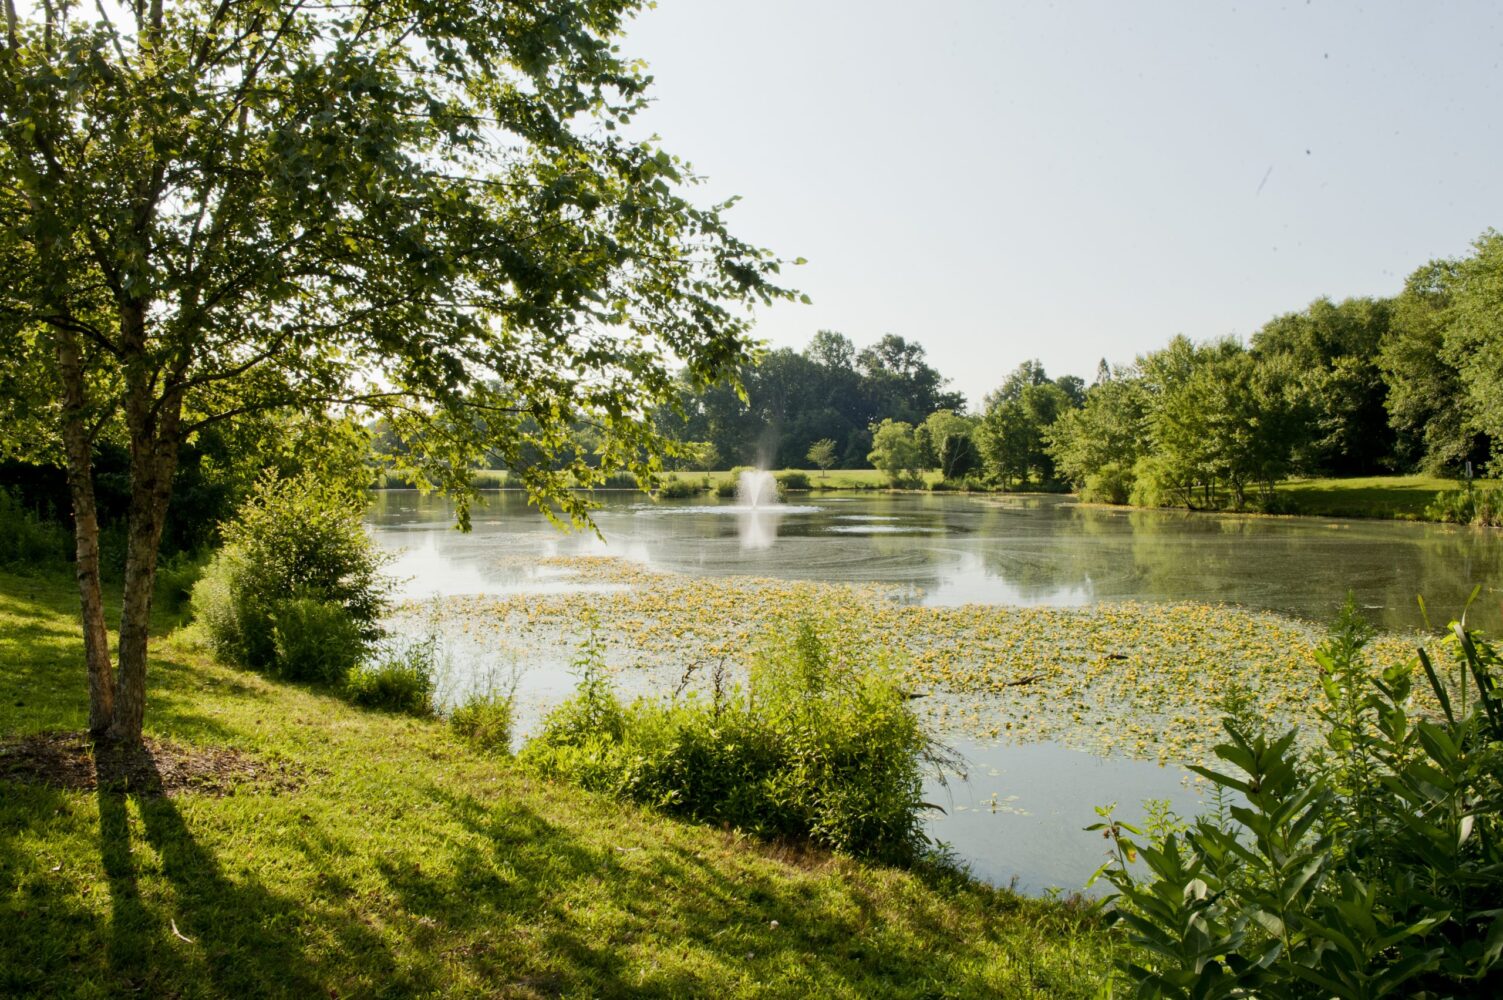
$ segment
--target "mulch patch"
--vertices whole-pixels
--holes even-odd
[[[85,732],[46,732],[0,742],[0,779],[81,791],[92,791],[100,788],[151,796],[197,793],[223,797],[246,785],[290,791],[301,787],[300,773],[285,763],[269,763],[230,748],[185,746],[146,736],[139,748],[95,741]]]

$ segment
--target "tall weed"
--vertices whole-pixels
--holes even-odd
[[[1224,719],[1229,740],[1214,750],[1227,769],[1194,768],[1234,803],[1221,816],[1202,818],[1185,831],[1154,835],[1115,820],[1107,809],[1096,826],[1114,845],[1115,861],[1103,870],[1117,891],[1114,916],[1126,928],[1132,948],[1119,963],[1140,997],[1278,997],[1495,996],[1503,992],[1503,698],[1498,651],[1480,635],[1454,622],[1446,643],[1455,675],[1446,678],[1422,649],[1413,661],[1376,671],[1363,654],[1371,635],[1349,603],[1318,656],[1324,695],[1325,750],[1308,758],[1295,751],[1293,731],[1277,736]],[[1441,708],[1437,718],[1415,711],[1413,697],[1417,683],[1428,686]],[[1150,874],[1140,879],[1130,865],[1141,857]]]

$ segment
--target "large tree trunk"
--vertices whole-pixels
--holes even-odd
[[[159,550],[177,457],[177,415],[174,411],[153,422],[170,425],[143,428],[140,442],[135,440],[137,428],[132,427],[131,497],[124,585],[119,636],[119,668],[114,717],[108,733],[113,740],[134,743],[141,739],[145,707],[148,638]]]
[[[141,739],[146,697],[146,662],[158,553],[177,459],[182,397],[173,389],[156,399],[153,390],[160,373],[147,363],[144,352],[126,366],[125,416],[130,445],[130,498],[126,562],[119,633],[119,662],[113,718],[108,731],[111,740],[137,744]],[[145,306],[130,306],[122,311],[122,342],[134,352],[145,344]]]
[[[102,596],[99,544],[99,528],[92,473],[92,442],[88,426],[82,361],[75,333],[59,329],[56,342],[60,373],[63,385],[63,431],[67,476],[73,508],[76,549],[75,571],[81,599],[82,626],[89,687],[89,729],[95,736],[103,736],[114,721],[116,686],[112,670]]]

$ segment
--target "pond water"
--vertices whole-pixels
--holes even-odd
[[[755,507],[711,499],[652,502],[636,492],[604,493],[595,519],[600,533],[557,531],[513,492],[489,493],[472,514],[473,532],[457,533],[446,501],[404,490],[377,493],[370,520],[378,543],[400,554],[392,567],[410,598],[472,594],[545,594],[627,586],[581,580],[543,561],[556,556],[609,555],[667,573],[900,585],[910,601],[936,605],[1084,606],[1102,602],[1209,602],[1266,610],[1314,621],[1328,620],[1350,590],[1367,615],[1384,630],[1417,629],[1425,623],[1415,597],[1423,595],[1437,625],[1456,614],[1474,586],[1483,590],[1469,620],[1496,631],[1503,583],[1503,532],[1432,525],[1335,519],[1241,517],[1086,507],[1058,497],[987,497],[870,493],[808,494],[786,504]],[[1056,885],[1074,891],[1100,862],[1104,843],[1081,828],[1094,820],[1092,806],[1118,801],[1126,818],[1137,819],[1143,798],[1168,799],[1183,817],[1202,807],[1185,771],[1138,760],[1101,758],[1053,744],[999,745],[942,733],[969,761],[967,780],[927,790],[946,811],[931,818],[930,831],[985,878],[1034,892]],[[571,689],[566,657],[554,654],[530,664],[521,681],[524,726]],[[653,679],[624,678],[626,690],[653,690]],[[456,650],[464,670],[463,641]]]

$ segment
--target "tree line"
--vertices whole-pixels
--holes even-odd
[[[1417,269],[1396,296],[1316,300],[1303,310],[1276,316],[1244,342],[1232,337],[1196,342],[1182,335],[1124,365],[1101,362],[1091,384],[1074,375],[1051,377],[1037,360],[1020,363],[973,413],[928,362],[922,345],[891,334],[861,351],[843,334],[821,330],[803,351],[776,349],[742,372],[743,396],[725,385],[686,395],[681,411],[665,411],[659,420],[673,437],[692,443],[685,464],[881,468],[894,483],[914,483],[929,469],[955,487],[1077,490],[1090,500],[1141,505],[1268,507],[1277,481],[1296,475],[1351,476],[1413,472],[1460,475],[1487,468],[1493,441],[1503,437],[1503,235],[1490,230],[1461,259],[1432,261]]]

